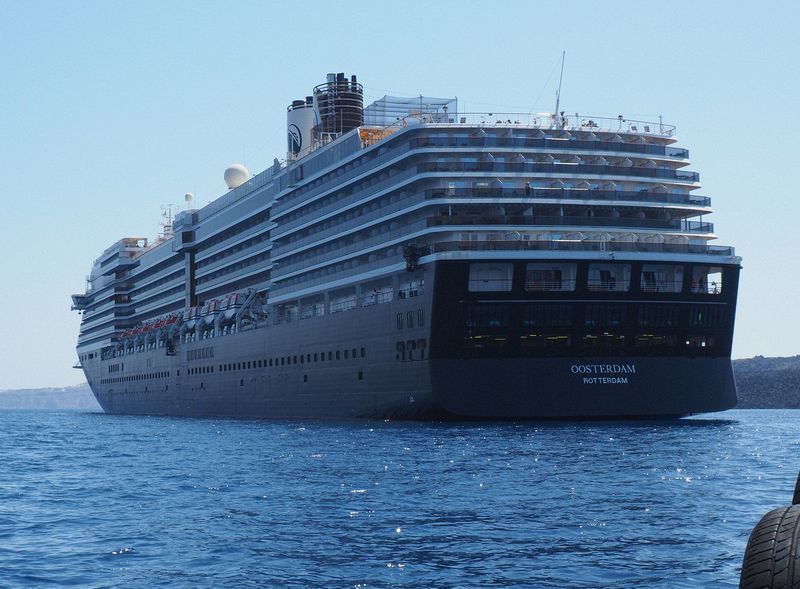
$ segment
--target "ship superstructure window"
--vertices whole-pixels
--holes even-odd
[[[675,305],[657,305],[641,304],[638,309],[638,324],[640,327],[655,328],[671,328],[677,326],[678,316],[678,307]]]
[[[683,266],[677,265],[643,264],[641,274],[640,287],[643,292],[669,292],[676,293],[681,292],[683,281]]]
[[[466,312],[465,324],[467,328],[473,329],[490,328],[505,328],[509,326],[510,309],[508,305],[496,304],[475,304],[467,307]]]
[[[600,334],[588,334],[584,335],[582,341],[583,353],[603,355],[619,355],[624,352],[625,344],[625,336],[620,334],[608,333]]]
[[[631,268],[630,264],[590,264],[588,276],[588,289],[594,291],[607,291],[628,292],[630,285]]]
[[[692,305],[689,314],[689,327],[694,328],[719,329],[725,326],[725,308],[721,305]]]
[[[478,334],[474,335],[467,335],[464,339],[464,347],[466,352],[472,355],[481,355],[481,351],[491,355],[503,352],[508,342],[508,337],[504,335],[494,334]]]
[[[687,350],[690,355],[712,355],[715,353],[716,341],[714,337],[702,336],[688,336],[684,342]]]
[[[525,290],[530,292],[535,291],[575,291],[576,264],[540,263],[527,264],[526,271]]]
[[[586,306],[585,319],[585,324],[587,327],[606,328],[612,328],[621,326],[625,323],[626,311],[625,305],[619,304],[590,304]]]
[[[509,263],[470,263],[469,282],[469,292],[506,292],[511,291],[512,287],[513,269],[513,264]]]
[[[532,304],[524,306],[522,316],[522,325],[527,328],[534,327],[564,327],[571,326],[573,322],[573,310],[574,306],[569,304]]]
[[[520,336],[521,353],[524,355],[537,354],[544,352],[546,354],[554,354],[561,350],[569,347],[571,343],[571,339],[570,335],[564,334],[555,334],[527,333]]]
[[[722,284],[723,276],[721,267],[709,266],[695,266],[692,275],[691,289],[693,293],[714,295],[722,293]]]

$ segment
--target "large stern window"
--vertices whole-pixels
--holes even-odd
[[[542,263],[527,263],[525,285],[525,290],[530,292],[541,291],[574,291],[576,279],[576,264]]]
[[[682,291],[683,275],[683,266],[677,265],[643,264],[641,274],[640,287],[643,292],[659,292],[678,293]]]
[[[513,264],[509,263],[472,263],[470,266],[468,290],[471,292],[508,292],[512,290]]]
[[[590,264],[588,278],[588,288],[592,291],[606,291],[627,292],[630,287],[631,264]]]
[[[722,290],[722,268],[713,266],[695,266],[693,270],[691,288],[693,293],[714,295],[721,294]]]

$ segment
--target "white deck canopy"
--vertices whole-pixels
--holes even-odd
[[[398,97],[386,95],[372,103],[364,109],[364,124],[370,126],[388,126],[406,117],[424,114],[432,116],[435,122],[455,122],[458,109],[456,98],[438,98],[422,96],[410,97]]]

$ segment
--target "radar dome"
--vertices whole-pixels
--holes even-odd
[[[250,179],[251,176],[249,171],[243,164],[232,164],[224,171],[224,179],[229,189],[234,189]]]

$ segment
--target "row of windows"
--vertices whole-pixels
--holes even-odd
[[[157,372],[140,374],[133,374],[125,376],[105,378],[100,380],[102,384],[113,384],[117,383],[141,381],[166,378],[170,377],[170,371],[161,371]]]
[[[343,262],[339,262],[334,265],[327,265],[312,271],[302,273],[288,279],[278,278],[281,288],[304,283],[307,281],[322,278],[329,275],[335,275],[339,278],[346,274],[348,270],[366,266],[383,259],[400,259],[403,252],[403,246],[390,246],[390,247],[371,251],[360,256],[351,258]],[[287,269],[281,268],[282,272]]]
[[[182,294],[186,288],[181,284],[161,293],[155,294],[143,299],[136,301],[136,308],[140,309],[146,305],[152,303],[161,303],[166,300],[175,295]],[[162,307],[157,309],[156,315],[163,313]],[[142,317],[142,319],[146,319],[148,317]]]
[[[175,271],[151,284],[130,292],[127,300],[123,299],[115,302],[130,302],[130,298],[140,295],[148,290],[151,290],[163,285],[170,281],[182,276],[184,272],[182,256],[179,254],[175,254],[150,267],[146,267],[139,272],[135,271],[141,269],[141,265],[136,267],[133,271],[127,271],[117,276],[116,284],[125,283],[130,283],[130,288],[134,288],[136,284],[141,284],[150,277],[154,276],[165,270],[176,267]],[[115,286],[115,290],[119,290],[119,286]]]
[[[150,290],[152,290],[177,279],[183,276],[184,272],[183,266],[180,269],[158,280],[130,292],[130,297],[136,297]]]
[[[691,328],[722,329],[727,326],[726,306],[709,304],[678,305],[674,304],[644,304],[632,305],[613,303],[594,303],[585,305],[582,315],[579,307],[573,304],[525,304],[514,307],[508,304],[472,304],[465,308],[464,325],[467,330],[506,329],[516,325],[526,328],[555,328],[577,326],[596,328],[613,328],[627,325],[630,317],[638,327],[651,328],[673,328],[682,326]]]
[[[414,320],[415,315],[413,311],[408,311],[405,313],[397,313],[396,318],[396,326],[398,330],[404,329],[404,327],[410,329],[415,327]],[[424,327],[424,309],[418,309],[416,315],[416,327]]]
[[[670,264],[642,264],[638,284],[639,291],[647,293],[680,293],[686,290],[694,294],[716,295],[722,293],[723,268],[717,266],[694,265],[691,270],[690,280],[684,280],[685,270],[684,265]],[[574,292],[577,287],[577,263],[528,263],[525,269],[524,291],[529,292]],[[469,292],[509,292],[513,290],[514,264],[504,262],[500,263],[470,263],[468,288]],[[624,263],[590,263],[585,286],[591,292],[629,292],[635,283],[632,279],[632,265]]]
[[[261,287],[270,280],[270,271],[266,270],[263,272],[259,272],[243,278],[236,280],[236,286],[237,290],[243,290],[248,287],[257,285]],[[223,284],[207,291],[202,291],[198,288],[198,295],[207,300],[229,294],[231,290],[231,284]]]
[[[210,274],[196,279],[196,284],[201,285],[231,273],[240,271],[244,268],[263,262],[269,259],[269,252],[263,252],[263,253],[244,259],[234,264],[226,266]]]
[[[377,197],[374,190],[364,194],[360,199],[356,199],[358,206],[343,211],[333,216],[325,217],[318,222],[281,237],[277,249],[279,251],[288,251],[289,247],[298,242],[313,237],[319,239],[337,233],[342,230],[342,225],[358,219],[361,224],[387,214],[392,211],[399,210],[399,203],[404,202],[408,204],[421,201],[424,193],[429,192],[433,189],[423,190],[427,186],[436,186],[430,180],[404,185],[395,190]],[[303,210],[308,214],[329,204],[318,203]],[[381,228],[374,227],[369,230],[372,236],[381,233]],[[318,218],[325,215],[321,212],[313,216]],[[385,209],[395,204],[391,211]]]
[[[191,361],[199,359],[214,358],[214,347],[204,347],[206,348],[201,348],[187,351],[187,361]]]
[[[227,229],[208,239],[203,241],[201,247],[198,248],[198,251],[204,251],[228,239],[264,222],[269,220],[270,216],[270,210],[268,209],[265,211],[248,217],[244,220],[234,226]]]
[[[213,263],[235,254],[261,242],[268,241],[270,237],[269,232],[265,232],[246,240],[232,247],[215,254],[196,263],[196,268],[199,269]]]
[[[414,211],[408,215],[397,217],[388,222],[354,233],[330,239],[319,245],[313,247],[302,249],[296,253],[280,260],[281,270],[288,273],[302,267],[304,262],[312,261],[316,262],[336,257],[357,250],[380,244],[398,236],[399,230],[407,232],[407,228],[414,223],[423,219],[418,211]]]
[[[699,180],[699,173],[683,171],[660,167],[652,167],[648,165],[630,166],[630,160],[613,164],[608,162],[592,164],[583,162],[569,163],[556,161],[552,162],[537,162],[527,161],[523,163],[509,161],[485,159],[480,161],[468,158],[454,158],[448,161],[441,159],[435,162],[426,162],[418,164],[416,168],[419,174],[449,172],[461,173],[468,172],[499,172],[534,173],[607,175],[614,174],[618,175],[693,181]]]
[[[621,151],[659,155],[670,155],[674,157],[688,157],[688,153],[685,149],[670,148],[669,154],[665,145],[624,142],[621,136],[613,135],[606,137],[597,137],[593,140],[582,140],[572,136],[567,142],[561,137],[557,138],[526,134],[521,135],[516,133],[512,136],[498,136],[498,134],[439,134],[412,139],[409,144],[412,149],[422,147],[482,147],[495,146],[500,147],[578,149]]]
[[[396,359],[402,361],[424,360],[426,358],[427,340],[423,338],[422,339],[401,341],[396,341]]]
[[[278,357],[272,358],[221,364],[217,366],[206,366],[192,367],[187,370],[187,375],[211,374],[215,372],[215,368],[220,372],[263,368],[277,366],[293,365],[309,363],[362,358],[366,358],[366,347],[348,349]],[[128,382],[158,378],[169,378],[169,371],[137,375],[131,375],[124,377],[101,379],[102,384],[109,384],[121,382]],[[203,350],[213,350],[212,348],[205,348],[201,350],[194,350],[187,353],[187,357],[193,352],[199,352]]]
[[[405,282],[401,288],[396,289],[390,282],[361,284],[361,294],[357,295],[354,288],[345,289],[351,292],[349,296],[341,291],[332,294],[328,308],[330,314],[392,302],[395,296],[400,299],[408,299],[420,296],[424,293],[424,279],[414,277]],[[300,320],[304,320],[326,316],[326,306],[322,294],[313,299],[309,299],[281,304],[274,306],[273,321],[276,325]],[[419,309],[417,320],[419,326],[424,325],[424,316],[423,311]],[[403,317],[398,317],[398,328],[402,328]],[[408,317],[409,326],[413,324],[413,317]]]
[[[623,355],[627,356],[668,355],[715,355],[723,353],[722,346],[723,342],[717,337],[697,334],[687,336],[663,335],[642,332],[631,335],[617,333],[589,334],[551,333],[539,333],[529,332],[518,337],[506,334],[476,335],[464,336],[461,353],[469,357],[492,356],[550,356],[593,355],[608,356]]]
[[[421,147],[438,146],[454,147],[458,146],[483,147],[493,145],[515,147],[543,147],[556,146],[560,148],[582,148],[595,150],[605,145],[611,150],[662,155],[666,154],[676,157],[689,157],[686,150],[641,143],[624,142],[621,136],[616,133],[598,137],[586,134],[592,140],[582,140],[572,137],[567,142],[562,138],[554,139],[543,135],[499,136],[495,133],[477,135],[460,133],[431,135],[408,139],[408,146],[413,150]],[[309,193],[326,189],[342,182],[341,176],[356,170],[375,157],[379,157],[390,152],[391,146],[385,146],[376,153],[370,152],[345,165],[341,166],[305,185],[298,188],[282,201],[288,205],[298,201],[300,197],[313,203],[310,208],[305,207],[284,217],[284,222],[290,221],[308,214],[315,208],[329,204],[331,200],[344,197],[364,189],[387,176],[385,172],[379,176],[377,174],[365,182],[344,187],[333,195],[320,199],[315,204]],[[369,169],[375,169],[375,164],[371,163]],[[638,135],[636,141],[641,141]]]
[[[366,347],[350,349],[294,355],[247,361],[219,364],[216,368],[219,372],[225,372],[291,365],[304,364],[319,362],[354,359],[366,357]],[[213,366],[191,368],[187,371],[189,375],[204,374],[216,372]]]
[[[381,170],[377,168],[374,162],[370,163],[368,170],[377,170],[376,173],[355,183],[346,184],[343,175],[349,175],[353,177],[357,175],[354,171],[363,166],[378,155],[374,152],[370,152],[342,166],[337,167],[329,172],[302,186],[280,201],[281,204],[289,205],[295,202],[300,202],[298,197],[304,196],[303,200],[311,206],[305,206],[283,217],[281,222],[286,223],[301,218],[318,209],[335,203],[355,193],[371,188],[375,191],[374,187],[379,182],[398,172],[396,167],[389,170]],[[315,201],[309,193],[320,187],[320,193],[335,186],[339,189]]]

